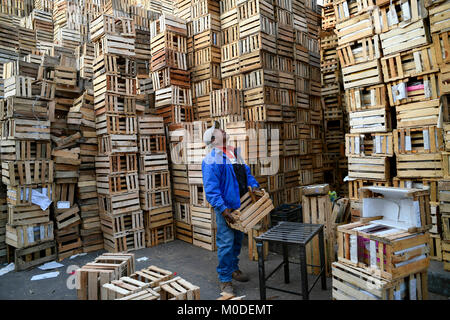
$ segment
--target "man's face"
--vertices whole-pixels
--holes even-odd
[[[215,129],[214,132],[214,144],[218,146],[225,145],[226,145],[228,138],[228,137],[225,131],[221,129]]]

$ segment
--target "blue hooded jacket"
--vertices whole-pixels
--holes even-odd
[[[226,208],[235,209],[240,209],[240,198],[238,182],[232,164],[224,152],[214,147],[211,152],[205,156],[202,162],[202,172],[204,189],[207,201],[215,208],[218,213],[222,213]],[[249,166],[244,163],[247,174],[247,184],[251,187],[259,187],[259,184],[252,175]],[[239,158],[237,154],[235,155]]]

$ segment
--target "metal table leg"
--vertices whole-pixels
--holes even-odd
[[[285,243],[282,244],[283,248],[283,252],[284,270],[284,280],[287,285],[290,281],[289,267],[288,252],[288,245]]]
[[[263,241],[258,241],[256,244],[257,248],[258,258],[259,281],[260,293],[260,299],[262,300],[266,300],[266,296],[265,277],[264,256],[263,251]]]
[[[321,281],[322,289],[325,290],[327,289],[326,282],[326,274],[325,270],[326,266],[325,258],[324,245],[324,238],[323,227],[319,233],[319,249],[320,253],[321,269],[323,269],[321,276]]]
[[[307,263],[306,258],[306,246],[301,244],[300,249],[300,258],[301,272],[302,292],[303,300],[309,300],[308,283],[307,267],[306,264]]]

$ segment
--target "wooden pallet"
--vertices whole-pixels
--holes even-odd
[[[400,154],[436,153],[444,151],[443,136],[443,130],[434,126],[428,126],[430,127],[412,128],[396,129],[393,131],[395,152],[397,155]]]
[[[436,126],[439,120],[440,108],[439,99],[434,99],[434,100],[404,104],[396,106],[397,128],[418,127],[432,126]]]
[[[426,45],[430,43],[430,38],[429,31],[425,24],[423,19],[419,19],[418,21],[408,24],[402,27],[395,28],[388,31],[380,34],[381,44],[384,56],[408,50],[417,47]]]
[[[386,82],[399,80],[405,78],[419,76],[430,73],[438,72],[437,59],[435,49],[432,45],[429,45],[408,51],[394,54],[381,58],[384,80]]]
[[[27,270],[42,264],[46,262],[54,261],[57,255],[55,241],[48,241],[39,244],[24,248],[20,249],[16,249],[14,253],[14,257],[15,271],[22,271]]]
[[[178,276],[170,280],[162,282],[160,284],[161,292],[160,290],[161,300],[200,300],[200,287],[193,285],[185,280]]]
[[[390,111],[387,107],[379,109],[372,109],[350,113],[349,119],[350,125],[350,133],[366,133],[381,132],[385,132],[389,131],[391,127],[391,122]]]
[[[436,178],[443,177],[444,173],[444,166],[441,155],[440,153],[432,153],[428,154],[397,154],[397,176],[401,178]]]
[[[390,177],[390,170],[389,161],[388,157],[348,157],[348,174],[350,178],[359,179],[372,180],[387,181]]]
[[[416,272],[394,281],[386,279],[370,272],[365,268],[351,266],[338,262],[332,263],[332,296],[333,300],[428,300],[428,289],[427,274],[426,270]],[[402,290],[405,285],[406,290]]]
[[[376,226],[365,223],[356,222],[338,227],[338,261],[349,265],[366,268],[373,274],[389,280],[402,278],[410,274],[427,268],[429,264],[428,249],[429,233],[411,233],[399,230],[387,236],[376,236],[372,235],[370,229],[377,230]],[[411,252],[409,255],[394,254],[401,250],[407,250]],[[362,246],[367,242],[371,245],[370,250],[364,250]],[[358,231],[352,231],[352,229],[368,226],[371,228]],[[406,264],[397,265],[401,262],[406,262]],[[419,246],[417,249],[409,249]],[[378,227],[379,230],[383,229]]]

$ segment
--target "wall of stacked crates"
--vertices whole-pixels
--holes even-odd
[[[448,13],[450,4],[445,1],[338,1],[325,3],[323,9],[323,21],[337,37],[337,49],[345,93],[345,103],[349,116],[349,132],[345,136],[345,153],[348,158],[348,186],[353,220],[357,221],[361,217],[362,195],[358,188],[369,186],[388,186],[425,189],[430,190],[430,224],[429,255],[433,260],[444,261],[444,268],[448,269],[448,239],[449,222],[446,196],[448,192],[448,158],[447,147],[449,86],[448,81],[448,35],[450,28]]]
[[[128,251],[169,241],[176,237],[206,249],[215,250],[215,216],[204,195],[200,162],[207,151],[202,141],[203,132],[214,121],[218,121],[230,135],[230,143],[237,147],[262,187],[270,193],[275,205],[301,202],[300,186],[321,182],[330,177],[338,182],[338,147],[335,141],[342,132],[343,115],[327,102],[335,92],[320,89],[334,81],[321,76],[328,67],[320,63],[321,8],[312,1],[128,1],[51,1],[37,0],[18,11],[0,16],[1,41],[0,66],[2,72],[1,151],[3,191],[7,199],[2,204],[2,233],[6,239],[0,250],[3,259],[23,261],[23,269],[58,256],[60,260],[71,255],[105,248],[109,251]],[[266,230],[270,224],[267,218],[258,227],[259,232]],[[329,112],[324,125],[324,103]],[[330,141],[324,144],[325,129]]]

